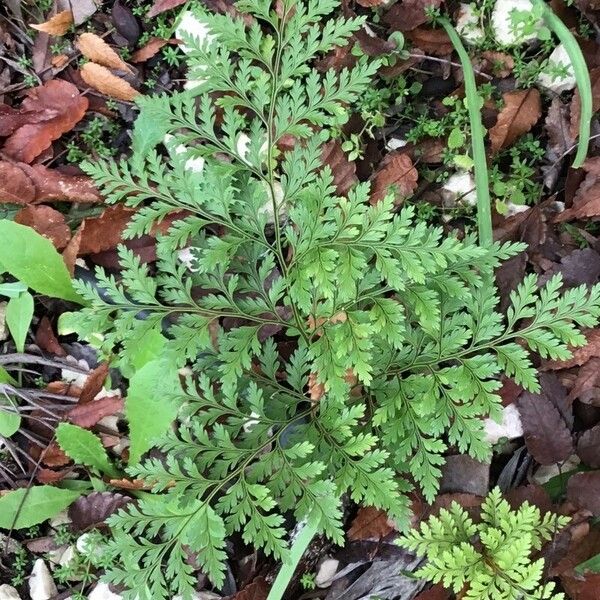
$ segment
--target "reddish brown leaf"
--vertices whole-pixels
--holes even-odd
[[[391,525],[387,515],[384,511],[374,507],[361,507],[353,521],[351,526],[347,533],[348,539],[351,541],[374,539],[378,541],[385,537],[394,531],[394,527]]]
[[[396,196],[396,202],[401,202],[406,198],[411,196],[417,186],[418,173],[408,155],[399,151],[395,151],[388,154],[380,164],[377,170],[373,175],[371,179],[372,183],[370,200],[371,204],[375,204],[383,199],[388,192],[394,191]]]
[[[584,577],[577,575],[570,575],[561,577],[561,582],[570,599],[573,600],[600,600],[600,574],[588,574]]]
[[[228,596],[226,600],[266,600],[270,589],[263,577],[257,577],[254,581],[232,596]]]
[[[128,503],[130,499],[120,494],[112,492],[93,492],[89,494],[81,497],[71,504],[68,510],[68,514],[72,521],[73,526],[79,531],[87,530],[100,525],[111,515]]]
[[[430,54],[436,56],[446,56],[452,53],[453,46],[448,36],[443,29],[430,29],[419,27],[406,33],[406,37],[418,48],[422,50],[426,54]]]
[[[148,491],[153,487],[149,484],[147,484],[142,480],[138,479],[132,480],[124,478],[120,479],[110,479],[109,482],[112,486],[120,489],[131,490],[144,490]]]
[[[515,90],[503,94],[504,106],[498,116],[497,123],[489,131],[492,152],[496,152],[501,149],[511,145],[518,138],[529,131],[537,122],[541,115],[541,98],[537,89],[532,87],[526,90]]]
[[[85,385],[83,387],[79,400],[79,404],[81,405],[90,403],[101,390],[109,372],[109,366],[107,362],[103,362],[98,367],[91,371],[87,378]]]
[[[50,169],[40,164],[32,165],[21,164],[20,166],[31,179],[36,189],[35,203],[54,201],[62,201],[82,203],[97,203],[102,201],[102,197],[89,177],[85,175],[70,175],[55,169]]]
[[[553,360],[545,361],[541,370],[556,370],[569,368],[582,365],[586,363],[593,357],[600,357],[600,329],[594,329],[586,332],[585,335],[588,343],[584,346],[572,349],[573,358],[562,361]]]
[[[124,407],[124,400],[119,396],[108,396],[93,401],[86,404],[79,404],[70,410],[67,417],[70,422],[81,427],[89,428],[95,425],[104,417],[113,415],[122,411]]]
[[[67,33],[70,27],[73,23],[73,14],[69,9],[64,11],[60,12],[53,16],[46,22],[38,24],[29,24],[32,28],[52,36],[61,36]]]
[[[18,166],[6,161],[0,161],[0,202],[6,202],[16,204],[28,204],[34,201],[36,193],[35,186],[29,177]]]
[[[385,24],[389,25],[391,29],[404,32],[413,30],[419,26],[427,23],[429,19],[426,13],[426,9],[431,8],[437,8],[442,4],[443,0],[402,0],[392,6],[382,19]],[[363,4],[359,0],[358,4]]]
[[[11,135],[15,130],[24,125],[34,123],[39,123],[48,120],[57,116],[58,111],[50,109],[34,110],[16,109],[5,104],[0,104],[0,136],[5,137]]]
[[[85,219],[79,251],[79,255],[93,254],[114,248],[122,241],[122,234],[135,211],[125,207],[122,203],[106,208],[100,216]]]
[[[49,148],[54,140],[58,139],[63,134],[71,130],[83,117],[88,107],[88,100],[80,94],[78,89],[73,84],[63,80],[49,80],[42,86],[29,90],[27,98],[22,102],[21,109],[28,111],[37,111],[45,109],[53,110],[57,112],[56,116],[43,122],[26,124],[18,128],[5,142],[3,150],[5,154],[18,161],[30,163],[45,150]]]
[[[571,434],[567,425],[551,401],[544,395],[524,392],[517,402],[522,421],[527,449],[537,462],[543,465],[548,465],[563,461],[573,453],[573,444]]]
[[[131,58],[131,62],[138,63],[147,61],[158,53],[169,41],[165,39],[157,37],[152,37],[143,47],[134,52]]]
[[[40,234],[51,240],[55,247],[60,250],[66,246],[71,237],[71,233],[63,214],[48,206],[43,205],[39,206],[28,206],[22,209],[15,215],[14,220],[18,223],[31,227]]]
[[[576,399],[587,404],[591,404],[596,405],[595,398],[599,395],[593,392],[599,391],[600,383],[600,358],[592,358],[578,370],[577,376],[572,387],[568,398],[571,402]]]
[[[514,510],[517,510],[524,502],[528,502],[531,506],[536,506],[543,514],[552,510],[552,503],[550,497],[545,489],[541,485],[535,484],[521,485],[515,488],[508,490],[505,495],[506,499]]]
[[[577,454],[585,465],[595,468],[600,468],[600,425],[596,425],[596,426],[583,433],[579,439],[577,445]]]
[[[56,442],[51,442],[42,453],[42,463],[50,467],[59,467],[64,466],[70,463],[70,459],[63,451]]]
[[[74,275],[75,265],[79,252],[83,231],[85,226],[85,222],[82,222],[80,226],[72,237],[71,239],[62,253],[63,260],[72,278]]]
[[[600,516],[600,471],[591,471],[589,472],[581,472],[571,476],[567,484],[567,499],[577,507],[583,509],[588,510],[596,516]]]
[[[154,4],[150,9],[147,14],[147,18],[151,18],[168,10],[171,10],[185,3],[188,0],[155,0]]]
[[[43,316],[36,331],[35,340],[37,345],[44,351],[57,356],[66,356],[67,354],[60,344],[54,333],[49,319],[45,316]]]
[[[503,52],[491,51],[484,51],[474,62],[474,67],[479,71],[492,74],[494,77],[505,78],[511,75],[514,69],[514,60],[512,56]]]
[[[414,600],[448,600],[450,597],[450,592],[440,584],[436,584],[431,588],[427,590],[422,592],[416,596]]]
[[[39,483],[44,484],[52,484],[62,480],[70,473],[70,469],[53,470],[53,469],[40,468],[36,472],[36,479]]]
[[[322,147],[321,157],[324,164],[329,166],[333,175],[337,193],[340,195],[346,195],[351,188],[359,181],[356,175],[356,166],[354,162],[350,162],[341,147],[341,144],[336,140],[331,140]]]
[[[600,157],[593,157],[587,159],[582,166],[583,171],[585,171],[585,177],[579,186],[573,198],[573,203],[572,207],[567,209],[556,216],[555,221],[560,222],[575,219],[600,216]]]

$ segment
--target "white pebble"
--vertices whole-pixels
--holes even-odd
[[[475,10],[476,6],[474,3],[467,4],[465,3],[460,3],[456,24],[456,29],[463,39],[470,44],[476,44],[480,42],[485,38],[485,34],[480,24],[479,18]]]
[[[6,310],[7,302],[0,302],[0,341],[5,341],[8,337],[8,330],[6,326]]]
[[[29,587],[31,600],[48,600],[58,593],[56,585],[44,560],[42,559],[37,559],[34,564],[29,581]]]
[[[387,141],[386,145],[386,149],[389,151],[393,151],[403,147],[407,145],[408,142],[406,140],[398,138],[391,138]]]
[[[325,558],[319,565],[317,573],[315,577],[315,582],[316,586],[322,588],[329,587],[332,583],[333,579],[337,572],[339,567],[339,561],[331,558]]]
[[[559,44],[550,55],[546,64],[538,77],[538,83],[542,86],[558,94],[574,88],[576,84],[576,80],[573,66],[569,56],[563,44]],[[556,76],[557,69],[560,74]]]
[[[88,596],[88,600],[121,600],[122,596],[113,593],[107,584],[100,582],[93,589]]]
[[[214,40],[215,36],[210,34],[210,30],[206,22],[202,21],[193,11],[186,11],[182,14],[176,29],[175,34],[178,39],[182,39],[184,35],[190,36],[196,39],[199,46],[209,45]],[[183,44],[179,46],[186,54],[194,50]]]
[[[441,192],[444,202],[447,207],[454,207],[458,202],[472,206],[477,204],[477,197],[475,187],[475,182],[472,174],[467,171],[458,171],[449,177],[441,188]]]
[[[492,419],[485,419],[484,423],[485,439],[491,444],[497,443],[500,439],[505,438],[511,440],[519,437],[523,435],[523,429],[519,412],[515,404],[511,404],[502,408],[502,422],[498,423]]]
[[[2,584],[4,585],[0,585],[0,600],[21,600],[20,596],[15,588],[7,584]]]

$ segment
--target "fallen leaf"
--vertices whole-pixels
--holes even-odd
[[[156,0],[152,6],[147,14],[147,18],[151,18],[166,11],[171,10],[185,3],[187,0]]]
[[[37,345],[44,351],[54,355],[63,357],[67,355],[66,351],[63,349],[55,335],[50,321],[47,316],[43,316],[36,330],[35,339]]]
[[[144,481],[140,479],[131,480],[124,478],[120,479],[110,479],[109,482],[112,486],[120,489],[133,490],[143,490],[147,491],[151,490],[152,486],[151,484],[148,484]]]
[[[577,445],[577,454],[585,465],[595,468],[600,468],[600,425],[596,425],[596,426],[583,433],[579,439]]]
[[[64,466],[70,463],[70,459],[55,441],[53,441],[42,451],[42,463],[50,467],[59,467]]]
[[[308,390],[310,399],[313,404],[317,402],[322,398],[325,393],[325,388],[324,384],[319,382],[317,373],[311,372],[308,378]]]
[[[228,596],[225,600],[266,600],[270,589],[263,577],[257,577],[254,581],[232,596]]]
[[[47,21],[39,24],[30,24],[30,27],[36,30],[52,36],[62,36],[67,33],[69,29],[74,22],[73,18],[73,14],[69,9],[56,14]]]
[[[101,1],[102,0],[69,0],[73,14],[74,22],[75,25],[79,25],[84,22],[96,12]]]
[[[492,152],[496,152],[510,145],[521,136],[531,130],[541,116],[541,98],[539,92],[535,87],[527,90],[515,90],[503,94],[504,106],[500,112],[496,124],[489,131]]]
[[[0,136],[5,137],[11,135],[15,130],[24,125],[34,123],[39,123],[50,119],[58,115],[58,111],[53,109],[43,109],[35,110],[17,109],[5,104],[0,104]]]
[[[21,162],[30,163],[45,150],[49,148],[54,140],[58,139],[65,133],[71,130],[84,116],[88,107],[88,101],[73,84],[63,80],[54,79],[47,82],[43,85],[29,90],[27,97],[22,103],[21,108],[26,111],[36,111],[48,109],[56,112],[56,116],[41,122],[28,123],[21,126],[6,140],[2,151],[11,158]]]
[[[131,499],[121,494],[113,492],[93,492],[89,494],[81,497],[71,504],[68,510],[68,515],[77,531],[84,531],[104,524],[106,519],[128,503]]]
[[[86,428],[92,427],[99,422],[102,418],[122,412],[124,407],[123,397],[118,396],[107,396],[90,402],[85,404],[79,404],[73,407],[68,413],[67,417],[70,423]]]
[[[337,193],[345,196],[348,192],[358,181],[356,174],[356,167],[355,163],[348,160],[346,153],[342,150],[341,145],[338,140],[332,140],[323,145],[321,153],[321,157],[323,164],[329,166],[332,172]]]
[[[518,510],[524,502],[528,502],[531,506],[536,506],[542,513],[546,513],[552,510],[552,502],[548,493],[543,486],[536,484],[531,484],[527,485],[520,485],[507,491],[505,497],[509,504],[514,510]]]
[[[571,207],[558,214],[555,218],[555,222],[567,221],[573,219],[580,219],[600,216],[600,157],[593,157],[587,159],[582,166],[585,176],[578,188],[573,198],[573,202]]]
[[[591,395],[593,400],[599,395],[593,393],[600,390],[600,358],[591,358],[588,362],[581,366],[578,372],[568,397],[571,402],[577,398],[582,402],[588,404],[596,405],[596,402],[590,400]]]
[[[98,203],[102,201],[102,197],[90,177],[83,175],[69,175],[56,169],[51,169],[39,164],[33,165],[19,164],[19,166],[31,180],[35,188],[35,203],[54,201],[60,201],[75,202],[79,204],[86,203]]]
[[[580,472],[571,476],[567,484],[567,499],[577,507],[583,509],[588,510],[596,516],[600,516],[600,471],[591,471],[589,472]]]
[[[28,206],[20,210],[14,217],[15,222],[31,227],[40,234],[51,240],[55,247],[60,250],[66,246],[72,236],[69,228],[62,213],[48,206],[41,205],[39,206]]]
[[[375,204],[383,199],[388,192],[394,191],[396,196],[396,202],[400,203],[406,198],[410,197],[417,187],[418,173],[411,160],[408,155],[399,151],[395,151],[386,155],[371,178],[371,195],[370,200],[371,204]]]
[[[110,97],[125,101],[132,101],[141,94],[140,92],[134,89],[128,82],[113,74],[105,67],[92,62],[88,62],[83,65],[80,70],[81,76],[85,83],[96,90]]]
[[[106,208],[100,216],[87,218],[85,219],[78,254],[80,255],[95,254],[116,247],[122,240],[122,234],[135,212],[133,209],[126,208],[123,204],[118,204]]]
[[[563,461],[571,455],[574,449],[571,434],[559,411],[545,395],[524,392],[517,402],[523,426],[525,443],[529,452],[537,462],[543,465],[549,465]]]
[[[34,201],[36,193],[35,187],[29,177],[16,165],[6,161],[0,161],[0,202],[4,202],[16,204],[28,204]]]
[[[136,44],[141,34],[141,29],[138,21],[130,8],[125,5],[119,0],[115,0],[111,9],[111,18],[118,33],[126,39],[131,45]]]
[[[347,534],[348,539],[351,541],[376,539],[378,541],[395,531],[386,513],[380,509],[373,507],[360,507]]]
[[[138,63],[147,61],[158,53],[169,41],[163,38],[153,37],[142,47],[134,52],[131,58],[131,62]]]
[[[562,164],[562,160],[573,146],[575,142],[575,138],[571,134],[567,117],[568,109],[558,96],[552,99],[544,124],[544,128],[548,135],[547,154],[547,159],[551,163],[550,167],[556,174],[558,178],[558,171]]]
[[[443,29],[430,29],[419,27],[411,31],[406,32],[406,36],[412,43],[416,47],[422,50],[426,54],[430,54],[434,56],[446,56],[452,53],[453,49],[453,45],[448,36]]]
[[[406,32],[414,29],[428,22],[429,18],[426,13],[426,9],[437,8],[442,4],[443,0],[403,0],[393,5],[385,14],[382,19],[385,24],[389,25],[392,30]],[[373,6],[370,4],[364,4],[359,0],[357,0],[360,5],[367,6]],[[380,4],[378,1],[375,5]]]
[[[479,71],[492,74],[494,76],[500,78],[506,78],[512,74],[514,69],[514,59],[510,54],[494,51],[483,51],[481,55],[474,60],[473,66]]]
[[[56,483],[64,479],[69,473],[71,469],[66,469],[56,470],[43,468],[39,468],[36,472],[35,478],[39,483],[44,484],[51,484]]]
[[[584,331],[587,341],[587,345],[572,349],[572,358],[563,361],[553,360],[543,361],[542,370],[559,370],[579,366],[584,364],[593,357],[600,357],[600,328]]]
[[[569,575],[561,577],[561,583],[571,600],[600,600],[600,574],[588,574],[584,577],[577,575]]]
[[[79,251],[83,232],[85,225],[83,221],[61,254],[68,270],[72,278],[74,276],[75,266]]]
[[[105,381],[109,373],[109,366],[107,362],[104,362],[90,372],[83,387],[79,400],[79,405],[87,404],[91,402],[102,389]]]
[[[94,63],[113,69],[128,71],[129,67],[117,53],[100,37],[93,33],[86,32],[80,35],[76,43],[77,48],[85,57]]]
[[[448,600],[450,597],[450,592],[440,584],[436,584],[431,588],[420,593],[413,600]]]

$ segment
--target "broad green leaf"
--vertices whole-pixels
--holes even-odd
[[[62,489],[47,485],[33,486],[28,490],[24,488],[9,492],[0,498],[0,529],[24,529],[43,522],[66,508],[81,495],[80,492]]]
[[[18,352],[23,352],[28,331],[31,323],[34,311],[34,303],[33,296],[26,291],[21,294],[10,299],[6,307],[6,323],[15,343]]]
[[[4,283],[0,284],[0,295],[7,297],[12,298],[16,297],[27,290],[27,286],[22,283],[17,281],[18,282],[12,282]]]
[[[77,463],[94,468],[101,472],[114,477],[119,477],[119,472],[111,462],[106,451],[98,437],[91,432],[78,426],[67,423],[61,423],[56,430],[56,439],[62,450],[72,459]]]
[[[0,383],[8,383],[12,385],[14,385],[17,383],[15,379],[8,373],[4,367],[0,366]]]
[[[3,219],[0,223],[0,239],[2,243],[0,250],[0,268],[9,273],[24,284],[39,293],[83,304],[83,300],[75,291],[72,285],[70,275],[61,256],[48,239],[42,236],[29,227]]]
[[[581,563],[574,569],[578,574],[593,573],[600,573],[600,554],[596,554],[596,555]]]
[[[159,358],[164,350],[167,340],[157,329],[152,328],[140,339],[140,343],[129,352],[127,356],[127,361],[122,361],[120,367],[122,372],[125,377],[131,377],[138,371],[148,363]]]
[[[125,407],[125,411],[129,425],[131,443],[129,463],[134,464],[138,463],[142,455],[153,446],[157,439],[165,434],[176,417],[179,406],[175,396],[181,387],[177,371],[172,365],[162,360],[155,360],[146,364],[131,377]]]
[[[21,422],[21,418],[18,412],[16,412],[4,406],[0,408],[0,435],[7,438],[11,436],[19,430]]]

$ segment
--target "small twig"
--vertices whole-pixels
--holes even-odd
[[[450,65],[458,68],[462,68],[461,64],[448,59],[427,55],[415,53],[409,53],[408,56],[412,58],[419,58],[436,62]],[[493,77],[483,72],[473,68],[473,72],[489,80],[493,80]]]
[[[12,353],[8,354],[0,355],[0,365],[5,365],[13,363],[17,364],[21,363],[30,364],[40,364],[62,369],[68,369],[77,372],[86,374],[90,371],[74,363],[64,362],[45,358],[25,353]]]

